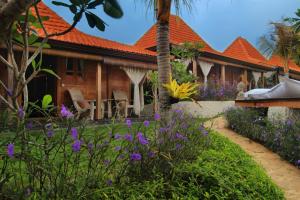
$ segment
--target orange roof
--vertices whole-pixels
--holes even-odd
[[[284,64],[284,62],[283,58],[277,55],[272,55],[272,56],[268,61],[269,64],[274,66],[281,67],[283,68]],[[297,65],[294,61],[290,60],[289,59],[288,66],[289,64],[289,69],[297,72],[300,72],[300,66]]]
[[[215,50],[206,42],[189,26],[179,17],[177,16],[171,15],[170,18],[170,43],[173,44],[178,44],[186,42],[200,42],[205,45],[204,46],[203,51],[214,53],[220,53]],[[157,28],[155,23],[136,43],[135,45],[141,47],[145,48],[155,47],[156,45],[156,32]]]
[[[150,56],[155,56],[156,53],[144,49],[140,47],[129,45],[124,44],[117,42],[101,38],[89,35],[82,32],[75,28],[67,34],[60,36],[51,38],[50,39],[64,42],[87,46],[108,49],[117,51]],[[48,16],[50,20],[44,21],[44,25],[49,34],[60,32],[65,30],[71,26],[61,17],[53,11],[42,2],[38,4],[38,8],[41,16]],[[41,29],[37,31],[41,37],[45,37],[43,30]]]
[[[233,41],[231,45],[223,52],[223,55],[228,57],[247,62],[260,65],[271,67],[265,57],[251,44],[245,39],[241,37],[238,37],[237,39]]]

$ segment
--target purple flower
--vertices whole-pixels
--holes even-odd
[[[125,158],[125,155],[124,154],[120,154],[118,157],[119,160],[121,160]]]
[[[179,133],[176,133],[175,138],[176,136],[176,139],[184,140],[188,139],[186,137]]]
[[[78,130],[75,128],[71,128],[71,135],[74,140],[77,140],[78,138]]]
[[[23,119],[25,117],[25,113],[22,107],[21,106],[18,110],[17,114],[19,119]]]
[[[133,136],[130,134],[125,134],[124,137],[124,139],[130,142],[134,141],[133,140]]]
[[[54,131],[52,130],[48,130],[47,133],[47,137],[49,138],[53,137],[54,133]]]
[[[66,107],[63,105],[62,104],[61,111],[61,115],[63,118],[67,118],[68,119],[73,117],[74,116],[73,113],[68,110],[67,107]]]
[[[156,121],[160,120],[161,116],[159,115],[161,114],[155,113],[154,118]]]
[[[289,119],[286,121],[286,125],[290,127],[294,124],[293,120]]]
[[[13,91],[10,89],[7,90],[7,95],[11,97],[13,96]]]
[[[150,123],[147,119],[145,122],[144,120],[144,125],[145,127],[149,127]]]
[[[105,166],[108,166],[110,164],[110,160],[104,160],[103,162]]]
[[[33,122],[31,121],[26,124],[26,128],[30,130],[33,128]]]
[[[89,142],[87,146],[89,152],[91,153],[93,149],[94,146],[92,142]]]
[[[300,166],[300,161],[299,159],[296,163],[297,166]]]
[[[148,155],[150,158],[151,158],[155,157],[155,153],[152,151],[150,151]]]
[[[112,182],[113,183],[111,179],[110,179],[106,181],[106,183],[108,186],[112,186]]]
[[[142,158],[141,154],[137,153],[132,153],[130,156],[130,160],[135,161],[140,161]]]
[[[162,133],[165,132],[167,132],[167,128],[165,128],[161,127],[159,131]]]
[[[115,151],[120,151],[121,150],[121,146],[116,146],[115,149]]]
[[[180,144],[176,144],[175,147],[176,150],[178,150],[182,148],[182,145]]]
[[[8,143],[7,149],[7,153],[10,158],[13,158],[14,154],[14,144],[10,143],[9,145]]]
[[[137,137],[140,143],[140,144],[145,145],[147,145],[149,143],[147,139],[145,138],[141,132],[138,132]]]
[[[130,127],[131,129],[132,123],[132,122],[129,118],[128,120],[127,118],[126,123],[129,129]]]
[[[73,152],[75,152],[75,153],[80,151],[81,147],[81,141],[77,139],[78,140],[75,140],[72,146]]]
[[[119,140],[122,136],[121,135],[117,133],[116,135],[115,133],[114,139]]]

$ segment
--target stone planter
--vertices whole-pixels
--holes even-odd
[[[195,117],[213,117],[224,112],[228,109],[232,107],[234,107],[235,102],[233,101],[198,101],[197,103],[195,102],[183,101],[172,105],[172,109],[181,109],[185,111],[185,112],[194,116]]]

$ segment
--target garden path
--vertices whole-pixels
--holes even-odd
[[[280,158],[280,156],[273,152],[269,150],[262,145],[242,136],[227,128],[227,123],[224,118],[220,117],[213,120],[207,123],[206,126],[210,127],[231,140],[232,141],[237,144],[250,155],[252,156],[254,160],[258,163],[265,169],[267,173],[272,179],[284,192],[287,200],[300,200],[300,169],[298,169],[294,166],[286,161]]]

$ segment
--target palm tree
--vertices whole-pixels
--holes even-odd
[[[297,51],[299,50],[299,35],[293,30],[292,26],[286,23],[282,22],[274,22],[270,24],[273,26],[273,29],[269,35],[266,35],[261,37],[259,42],[260,48],[263,54],[269,57],[272,55],[277,55],[283,58],[284,73],[287,78],[289,75],[289,68],[288,63],[290,59],[294,59],[297,55]]]
[[[178,15],[182,4],[190,10],[191,8],[191,4],[194,0],[145,0],[149,7],[154,7],[156,13],[157,27],[157,57],[158,69],[159,91],[159,111],[162,113],[168,110],[170,106],[169,94],[167,90],[163,85],[169,83],[171,75],[170,56],[169,28],[169,20],[171,11],[171,7],[174,6]]]

